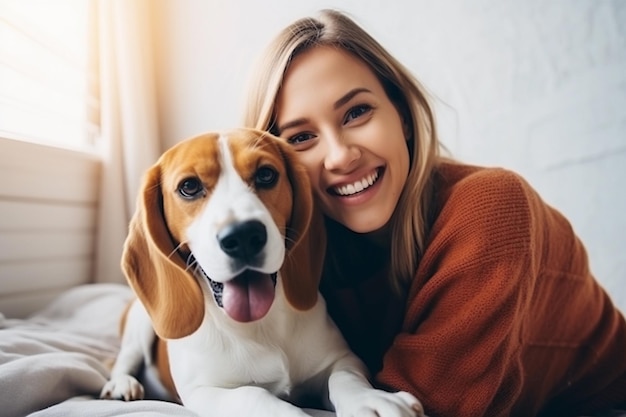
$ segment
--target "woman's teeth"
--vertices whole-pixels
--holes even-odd
[[[375,183],[379,176],[378,170],[362,179],[351,184],[333,188],[338,195],[345,196],[349,196],[360,192],[368,188]]]

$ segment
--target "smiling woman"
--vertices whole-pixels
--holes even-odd
[[[441,146],[430,96],[414,75],[350,17],[336,10],[322,10],[315,16],[299,18],[278,33],[253,71],[248,105],[243,107],[245,124],[274,132],[293,147],[309,176],[313,193],[325,217],[327,245],[319,247],[325,257],[320,287],[330,313],[353,350],[363,359],[378,387],[409,392],[421,400],[428,416],[576,416],[585,412],[596,413],[626,401],[626,320],[592,274],[585,248],[566,217],[551,206],[518,174],[506,169],[475,166],[450,157]]]

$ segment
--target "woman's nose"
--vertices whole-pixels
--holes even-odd
[[[327,137],[326,154],[324,158],[324,166],[326,170],[333,171],[345,171],[350,169],[355,161],[359,159],[361,155],[361,152],[358,147],[338,136]]]

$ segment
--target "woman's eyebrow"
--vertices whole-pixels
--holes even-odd
[[[363,87],[359,87],[351,90],[345,94],[340,98],[333,104],[333,109],[337,109],[341,107],[347,103],[353,98],[357,95],[364,92],[371,93],[371,90]],[[282,125],[278,126],[278,133],[282,132],[287,129],[297,127],[307,123],[307,118],[300,118],[288,122]]]
[[[372,93],[369,89],[361,87],[357,88],[355,88],[351,90],[335,102],[333,106],[334,109],[337,109],[349,102],[352,98],[361,93],[365,92]]]
[[[278,127],[277,129],[279,134],[285,130],[290,128],[297,127],[306,123],[308,119],[302,118],[298,119],[296,119],[279,126]]]

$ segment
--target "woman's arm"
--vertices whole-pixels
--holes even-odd
[[[390,388],[407,390],[415,394],[424,404],[429,416],[490,416],[534,415],[549,393],[544,391],[527,401],[525,381],[535,373],[528,374],[525,361],[525,339],[535,321],[528,318],[544,312],[534,310],[535,289],[543,262],[550,258],[546,236],[562,236],[545,228],[561,228],[562,224],[554,224],[548,213],[552,210],[543,204],[527,184],[516,175],[502,170],[485,170],[473,174],[456,184],[450,192],[432,229],[432,238],[421,262],[411,289],[402,331],[384,357],[383,369],[377,376],[378,382]],[[538,387],[551,388],[553,381],[535,382]],[[565,302],[565,298],[554,298],[555,303]]]

